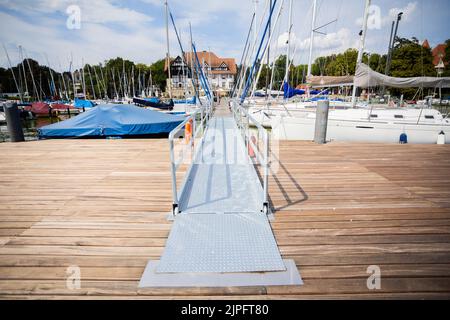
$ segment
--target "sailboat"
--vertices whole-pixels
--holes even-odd
[[[431,97],[428,101],[428,106],[417,107],[395,108],[384,107],[356,109],[356,88],[384,87],[407,88],[415,87],[430,88],[450,88],[450,78],[419,77],[409,78],[394,78],[375,72],[362,62],[369,10],[372,0],[366,0],[366,4],[356,71],[353,84],[354,88],[352,97],[351,108],[329,111],[327,139],[338,141],[352,141],[386,143],[394,143],[403,142],[425,144],[450,143],[450,120],[438,111],[431,108]],[[313,112],[280,114],[271,117],[271,125],[275,139],[298,140],[313,140],[316,114]]]

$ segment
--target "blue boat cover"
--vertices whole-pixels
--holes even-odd
[[[174,104],[196,104],[196,96],[194,96],[188,99],[174,100]]]
[[[172,99],[169,103],[165,103],[161,101],[157,98],[133,98],[133,103],[140,105],[151,107],[163,110],[173,110],[173,106],[174,106],[173,100]]]
[[[149,110],[130,105],[98,105],[92,109],[65,121],[42,127],[38,130],[40,138],[83,137],[129,136],[139,135],[163,134],[168,133],[178,126],[186,118],[167,114],[156,111]]]
[[[95,105],[92,101],[88,100],[81,99],[75,98],[74,103],[74,107],[77,108],[93,108]]]
[[[288,83],[285,82],[283,88],[284,94],[284,98],[287,99],[297,95],[302,95],[306,94],[306,91],[304,90],[297,89],[290,87]],[[315,90],[310,90],[310,94],[313,95],[319,95],[317,94],[327,95],[329,94],[328,90],[323,91]]]
[[[284,96],[285,99],[287,99],[297,95],[303,95],[306,93],[305,90],[301,90],[295,89],[289,86],[289,85],[286,81],[283,86]]]
[[[142,99],[153,103],[160,103],[160,99],[156,97],[151,97],[153,98],[144,98]]]

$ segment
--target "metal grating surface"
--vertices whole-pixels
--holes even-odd
[[[261,286],[283,286],[287,285],[292,286],[304,285],[294,260],[283,260],[286,267],[286,271],[267,272],[225,273],[158,273],[155,271],[160,261],[149,261],[142,276],[139,284],[139,288],[170,288],[205,287],[212,287],[216,288],[223,287],[238,287]]]
[[[284,271],[286,268],[281,257],[267,217],[259,213],[251,214],[190,214],[177,216],[168,239],[162,258],[156,272],[161,273],[204,273],[221,272],[226,273],[245,272]]]
[[[233,118],[213,118],[206,133],[204,143],[196,156],[196,160],[191,169],[180,198],[180,210],[184,213],[254,213],[262,210],[262,189],[261,184],[253,166],[249,161],[242,138],[238,136],[239,132]]]
[[[253,168],[243,165],[237,165],[201,164],[192,166],[190,182],[186,185],[182,200],[180,204],[180,208],[183,213],[254,213],[260,211],[262,207],[255,189],[255,187],[259,181],[254,179],[254,176],[250,174]]]

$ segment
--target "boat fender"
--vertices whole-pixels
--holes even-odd
[[[403,133],[400,135],[399,142],[401,144],[407,144],[408,142],[408,138],[406,134],[407,133]]]
[[[437,144],[440,145],[444,145],[446,141],[446,137],[444,131],[441,131],[438,136],[437,139]]]
[[[189,144],[190,141],[192,136],[192,129],[193,121],[191,120],[187,122],[185,128],[185,134],[186,144]]]
[[[251,158],[255,158],[255,151],[254,151],[252,146],[249,142],[248,145],[248,151],[249,155]],[[253,136],[250,138],[254,145],[256,145],[256,138],[257,137]]]

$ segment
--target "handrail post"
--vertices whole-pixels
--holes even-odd
[[[265,154],[264,158],[265,162],[264,165],[264,185],[263,189],[264,195],[264,210],[266,210],[265,214],[268,214],[269,210],[268,191],[268,187],[269,167],[269,141],[270,143],[269,135],[267,131],[265,131]]]
[[[179,204],[177,191],[176,170],[175,158],[174,153],[174,143],[173,139],[169,139],[170,147],[170,152],[171,168],[172,184],[173,204],[172,212],[174,216],[178,214],[179,209],[178,206]]]

